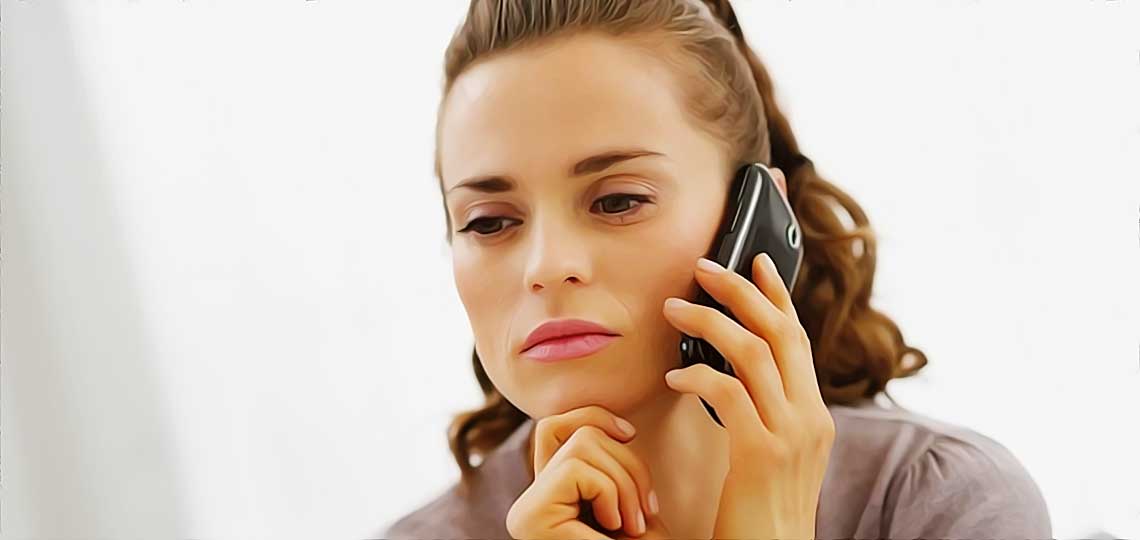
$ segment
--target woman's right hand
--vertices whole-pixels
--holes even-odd
[[[536,424],[534,439],[534,481],[518,498],[507,513],[506,526],[512,538],[532,540],[578,538],[605,539],[610,538],[583,522],[580,515],[580,503],[588,501],[599,524],[611,530],[621,529],[629,537],[667,537],[664,525],[649,504],[652,485],[649,468],[625,443],[634,438],[634,433],[625,433],[619,425],[622,419],[602,407],[591,405],[541,419]]]

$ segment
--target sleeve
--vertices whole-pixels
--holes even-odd
[[[1046,504],[1035,482],[1017,459],[1003,446],[987,437],[975,442],[949,437],[939,437],[911,463],[901,468],[891,483],[884,509],[882,537],[886,538],[911,539],[1046,539],[1052,537],[1051,523]]]

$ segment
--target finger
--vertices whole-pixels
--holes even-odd
[[[776,367],[771,350],[766,342],[721,312],[709,307],[691,303],[681,299],[669,298],[667,302],[666,317],[677,328],[688,335],[704,339],[728,360],[739,378],[726,376],[743,384],[749,403],[763,421],[763,425],[770,431],[774,432],[783,428],[788,408],[781,377]]]
[[[741,381],[726,374],[717,371],[707,364],[697,364],[686,368],[670,370],[666,375],[666,382],[669,387],[679,392],[696,394],[703,398],[714,408],[717,416],[722,420],[732,442],[744,444],[753,444],[767,432]]]
[[[651,516],[647,517],[647,525],[646,534],[642,536],[642,540],[654,540],[669,539],[674,537],[670,530],[660,516]]]
[[[741,274],[727,269],[714,261],[702,257],[697,262],[695,276],[699,284],[715,299],[730,310],[733,315],[745,327],[766,340],[771,341],[785,338],[785,332],[791,324],[788,314],[767,295],[758,284]],[[760,253],[753,261],[753,273],[755,273],[756,260],[765,255]]]
[[[636,537],[636,540],[663,540],[677,538],[666,525],[660,516],[647,516],[646,530],[645,534],[635,537],[619,534],[615,536],[616,540],[632,540]]]
[[[639,485],[631,471],[635,470],[648,481],[648,471],[632,453],[629,448],[614,440],[598,428],[591,426],[583,426],[577,430],[548,463],[548,466],[554,466],[560,462],[572,459],[580,459],[608,475],[616,486],[622,518],[617,528],[623,525],[628,533],[634,535],[641,534],[637,527],[639,523],[644,525],[644,509],[648,506],[645,502],[649,489],[647,483]]]
[[[778,168],[770,168],[769,170],[772,174],[773,179],[782,195],[786,201],[788,200],[787,183],[785,174]]]
[[[647,464],[635,453],[629,445],[610,438],[604,432],[597,430],[592,433],[592,444],[596,447],[601,449],[614,459],[621,468],[622,472],[630,477],[634,484],[635,490],[629,498],[635,503],[641,503],[637,507],[642,511],[643,517],[653,514],[649,504],[650,494],[653,490],[653,483],[651,471]]]
[[[572,482],[560,482],[558,485],[560,489],[556,494],[559,502],[571,504],[576,510],[579,500],[590,500],[595,516],[603,526],[615,530],[621,527],[621,519],[618,509],[618,494],[616,485],[608,475],[580,459],[570,459],[558,464],[559,469],[553,471],[558,478],[573,478]],[[574,529],[566,531],[574,538],[607,538],[579,521],[573,521]]]
[[[653,514],[653,510],[650,506],[650,494],[653,490],[653,476],[648,465],[626,444],[614,440],[607,436],[600,436],[600,441],[594,442],[602,449],[615,459],[624,472],[633,478],[636,489],[636,502],[640,502],[640,507],[643,518]]]
[[[717,301],[728,308],[741,325],[765,341],[751,356],[734,358],[733,367],[742,372],[742,379],[750,391],[768,391],[780,401],[767,407],[762,397],[757,399],[757,406],[762,408],[762,417],[778,422],[787,402],[785,372],[779,368],[779,358],[788,355],[799,356],[797,332],[798,324],[794,327],[789,317],[770,301],[755,284],[739,273],[730,271],[711,260],[702,258],[698,260],[696,276],[699,283]]]
[[[759,253],[753,260],[752,270],[753,281],[769,302],[785,316],[790,319],[798,322],[798,318],[793,301],[785,283],[779,274],[774,263],[767,253]]]
[[[573,434],[580,426],[591,425],[600,428],[615,438],[624,441],[632,440],[633,434],[628,434],[619,427],[619,421],[628,422],[603,407],[595,405],[588,405],[560,414],[542,418],[536,423],[534,439],[534,471],[536,476],[543,469],[554,454]]]
[[[765,253],[754,258],[753,265],[754,280],[784,313],[788,314],[784,324],[772,332],[777,335],[767,339],[774,349],[774,358],[777,366],[783,377],[783,384],[788,401],[792,403],[798,403],[803,399],[818,398],[819,393],[814,366],[811,360],[811,343],[799,319],[785,285],[775,269],[775,265]]]

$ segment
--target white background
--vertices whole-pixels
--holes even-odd
[[[4,538],[358,538],[378,535],[389,522],[429,500],[459,477],[444,439],[448,417],[481,401],[469,363],[471,332],[452,282],[442,208],[431,171],[432,139],[445,44],[466,10],[466,1],[5,0],[2,5],[2,240],[1,522]],[[1017,455],[1045,493],[1058,539],[1107,534],[1140,539],[1140,349],[1138,216],[1140,205],[1140,4],[1131,1],[736,1],[743,27],[771,73],[806,155],[865,208],[881,238],[873,304],[897,320],[908,340],[930,356],[922,376],[889,385],[904,406],[993,436]]]

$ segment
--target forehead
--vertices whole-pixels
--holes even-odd
[[[674,75],[648,51],[621,39],[593,34],[584,34],[558,40],[538,47],[511,51],[473,65],[456,80],[442,112],[439,147],[445,189],[472,175],[516,171],[520,174],[567,170],[572,159],[603,149],[637,147],[651,148],[668,153],[684,139],[679,132],[692,130],[684,116]]]

